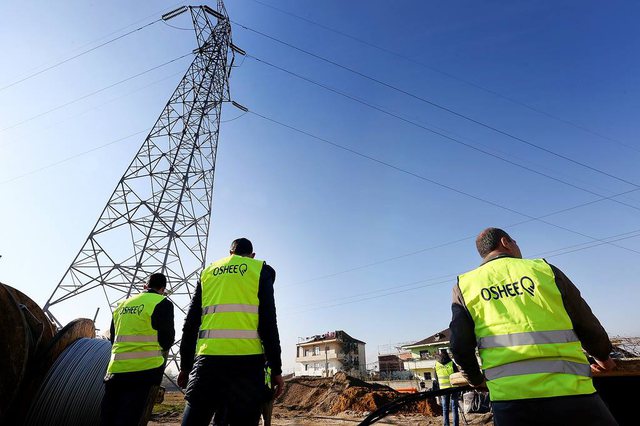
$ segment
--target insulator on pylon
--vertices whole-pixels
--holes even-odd
[[[167,21],[187,11],[189,7],[185,6],[183,6],[179,8],[162,15],[161,19],[164,21]]]

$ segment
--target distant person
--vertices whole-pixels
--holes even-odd
[[[264,392],[265,372],[265,358],[271,368],[271,379],[276,398],[282,393],[284,384],[281,374],[281,350],[277,325],[273,286],[275,279],[275,271],[263,261],[255,259],[252,243],[246,237],[232,241],[229,256],[210,264],[202,273],[185,319],[180,350],[181,358],[181,370],[178,377],[178,385],[186,389],[186,403],[182,426],[208,425],[215,414],[216,424],[248,426],[257,425],[260,418]]]
[[[440,349],[436,356],[435,367],[438,385],[439,389],[444,389],[451,388],[450,375],[459,370],[451,359],[446,349]],[[453,412],[453,420],[454,426],[459,426],[459,403],[458,405],[459,393],[455,393],[441,396],[441,402],[443,413],[443,426],[450,426],[449,417],[449,411]]]
[[[517,243],[503,229],[489,228],[481,232],[476,240],[476,245],[483,262],[480,267],[459,276],[453,291],[451,334],[451,351],[465,378],[476,387],[488,386],[496,426],[513,425],[588,425],[601,426],[617,424],[592,385],[591,371],[611,371],[616,365],[609,355],[612,347],[607,334],[575,286],[559,269],[542,259],[523,259]],[[582,351],[583,347],[594,358],[595,363],[591,365]],[[477,345],[484,372],[479,367],[475,352]]]
[[[120,303],[114,311],[110,329],[110,339],[113,344],[111,358],[105,379],[105,391],[101,408],[101,426],[137,426],[142,416],[152,387],[160,385],[164,370],[168,352],[174,342],[175,335],[173,305],[164,295],[167,279],[162,273],[155,273],[150,276],[145,287],[145,292],[136,295]]]

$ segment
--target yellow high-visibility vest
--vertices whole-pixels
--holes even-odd
[[[132,297],[122,302],[113,313],[115,334],[110,361],[107,372],[112,373],[119,373],[141,371],[161,367],[165,361],[158,340],[158,334],[151,324],[151,317],[157,304],[166,299],[162,295],[152,292],[145,292]]]
[[[240,355],[263,354],[263,349],[261,340],[258,334],[258,315],[259,301],[258,296],[259,280],[264,261],[236,255],[232,255],[215,262],[208,266],[201,274],[202,300],[202,320],[199,333],[196,351],[198,355]]]
[[[442,364],[436,360],[435,367],[436,373],[440,389],[444,389],[452,387],[449,376],[454,373],[453,361],[451,361],[446,364]]]
[[[521,259],[506,257],[490,261],[476,269],[458,277],[458,283],[467,308],[475,324],[475,334],[484,372],[492,401],[513,400],[587,394],[596,392],[592,383],[590,367],[566,310],[552,270],[544,259]]]

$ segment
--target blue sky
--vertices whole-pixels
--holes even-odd
[[[251,55],[238,63],[231,76],[231,97],[255,113],[244,114],[228,105],[223,110],[208,257],[213,260],[226,254],[230,240],[243,235],[253,240],[257,255],[277,269],[276,294],[285,368],[292,369],[296,338],[341,329],[367,343],[367,362],[375,361],[379,345],[418,340],[447,327],[450,317],[450,293],[456,275],[479,264],[472,238],[485,226],[505,227],[517,240],[525,256],[545,256],[575,282],[610,334],[640,335],[636,277],[640,271],[640,192],[638,188],[640,89],[638,20],[640,8],[635,2],[432,2],[233,0],[225,4],[234,23],[232,40]],[[0,71],[0,281],[19,288],[43,305],[86,238],[110,194],[190,62],[188,57],[116,85],[121,81],[186,54],[196,46],[192,32],[157,23],[18,84],[14,82],[147,23],[183,2],[63,2],[27,1],[0,4],[0,31],[4,65]],[[92,317],[100,299],[65,306],[65,317]],[[371,77],[364,78],[246,29],[243,25]],[[360,103],[267,65],[265,61],[355,99]],[[316,139],[263,119],[257,113],[323,139]],[[431,105],[426,100],[487,125],[482,126]],[[190,27],[184,15],[169,22],[175,27]],[[104,329],[109,317],[104,307],[97,322]],[[433,129],[457,142],[425,130]]]

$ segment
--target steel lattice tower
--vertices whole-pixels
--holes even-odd
[[[111,310],[123,299],[141,291],[147,277],[154,272],[163,272],[168,278],[167,293],[177,309],[184,313],[194,290],[199,271],[205,266],[208,234],[211,214],[215,164],[222,103],[229,100],[228,79],[233,61],[230,23],[222,0],[217,1],[217,11],[207,6],[181,8],[162,16],[166,20],[190,10],[198,45],[194,59],[131,163],[120,180],[84,244],[45,305],[44,310],[61,326],[52,312],[58,305],[84,293],[97,290],[104,293]]]

